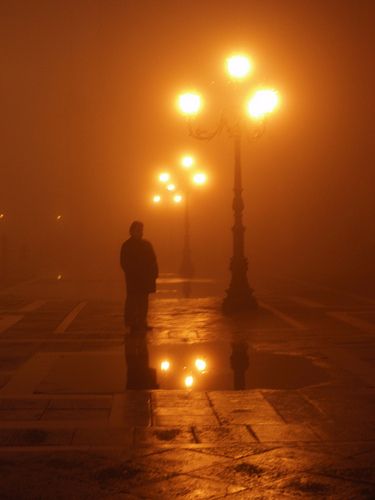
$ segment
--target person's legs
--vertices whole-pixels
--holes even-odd
[[[142,292],[132,292],[127,294],[124,313],[125,326],[129,326],[131,330],[142,330],[147,328],[148,299],[148,293]]]
[[[142,329],[143,328],[147,328],[147,324],[148,304],[148,294],[147,292],[145,293],[140,293],[139,296],[139,323]]]
[[[126,298],[124,310],[124,320],[125,326],[127,326],[131,328],[135,326],[136,325],[137,315],[137,301],[136,294],[131,292],[128,292]]]

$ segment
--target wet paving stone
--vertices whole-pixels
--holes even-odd
[[[194,433],[192,427],[186,427],[180,426],[175,428],[157,427],[148,428],[142,427],[136,427],[135,432],[134,441],[135,445],[143,445],[154,446],[180,444],[191,444],[195,443]]]
[[[299,296],[295,289],[288,291],[288,297],[264,294],[260,299],[274,309],[263,310],[251,318],[227,318],[220,314],[221,298],[152,298],[149,319],[155,328],[134,344],[147,356],[138,358],[138,368],[146,360],[147,368],[154,368],[160,389],[125,390],[124,333],[122,322],[122,303],[118,301],[89,301],[66,331],[56,335],[53,330],[81,300],[49,301],[0,335],[3,364],[10,372],[0,374],[0,466],[0,489],[4,498],[40,498],[40,483],[45,484],[45,498],[74,498],[63,493],[74,491],[76,498],[132,499],[137,498],[228,498],[239,499],[328,498],[332,499],[373,498],[375,466],[374,388],[370,381],[374,345],[367,333],[326,315],[332,303],[339,312],[359,305],[335,297],[318,307],[310,301],[325,301],[325,296],[302,294],[305,303],[289,300]],[[195,372],[196,384],[191,391],[183,386],[183,375],[194,368],[196,357],[204,357],[209,370],[201,376]],[[370,366],[366,372],[357,369],[363,365],[337,363],[343,350]],[[175,371],[170,381],[159,369],[164,355],[168,355]],[[372,314],[359,315],[348,309],[349,314],[372,322]],[[22,477],[24,495],[16,483],[20,473]],[[22,362],[33,360],[22,376]],[[238,361],[246,368],[246,374],[237,369]],[[10,376],[13,383],[4,390]]]

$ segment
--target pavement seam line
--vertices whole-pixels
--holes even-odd
[[[298,394],[310,404],[323,416],[325,420],[329,421],[330,420],[327,414],[318,404],[318,403],[313,400],[305,394],[303,392],[304,387],[303,389],[297,389]]]
[[[21,320],[22,320],[24,316],[22,315],[0,315],[0,333],[2,333],[8,330],[17,323]]]
[[[297,320],[284,313],[278,309],[262,301],[259,301],[259,305],[265,309],[269,310],[272,314],[288,324],[293,327],[299,330],[307,330],[306,326]]]
[[[57,327],[54,331],[53,333],[64,333],[71,324],[76,318],[83,308],[87,305],[88,301],[85,301],[81,302],[76,306],[67,314],[63,320]]]
[[[307,306],[307,307],[316,309],[318,308],[322,308],[329,307],[316,301],[308,298],[296,296],[292,295],[294,296],[289,296],[289,299],[298,304],[301,305]]]
[[[250,424],[245,424],[245,427],[249,434],[258,442],[260,442],[260,440],[255,432],[252,428]]]
[[[205,392],[205,394],[212,412],[217,420],[220,426],[224,425],[223,424],[215,408],[214,407],[213,403],[209,396],[208,392]]]
[[[333,318],[360,330],[371,335],[375,333],[375,324],[371,323],[367,321],[356,317],[346,312],[336,311],[326,312],[327,316],[328,316]]]
[[[47,302],[44,300],[36,300],[22,307],[18,312],[23,313],[28,312],[32,312],[38,309]]]
[[[284,417],[280,412],[271,402],[267,397],[267,395],[262,392],[264,391],[260,391],[260,393],[265,401],[268,403],[275,412],[281,419],[283,422],[283,423],[287,424],[288,423]]]
[[[196,430],[195,426],[191,426],[191,428],[190,429],[193,436],[194,441],[198,444],[202,443],[201,442],[201,440],[200,440]]]

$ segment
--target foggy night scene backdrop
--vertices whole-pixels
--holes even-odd
[[[131,221],[138,218],[145,223],[145,237],[153,242],[163,272],[174,272],[178,269],[183,237],[183,208],[156,208],[151,202],[157,173],[167,165],[173,165],[183,152],[193,153],[210,174],[206,188],[192,194],[191,214],[192,248],[196,275],[227,280],[231,247],[233,163],[233,143],[224,134],[209,143],[189,139],[185,122],[176,110],[176,98],[181,89],[194,88],[209,96],[225,82],[225,58],[236,50],[248,53],[255,67],[248,86],[273,85],[280,93],[280,107],[268,121],[266,133],[258,142],[243,144],[244,223],[250,277],[266,274],[285,275],[353,288],[370,286],[375,277],[374,114],[374,4],[369,1],[347,2],[328,0],[324,2],[292,1],[222,1],[119,0],[3,1],[0,8],[1,119],[0,190],[1,235],[6,242],[8,280],[38,276],[48,272],[62,271],[67,278],[88,277],[103,279],[120,277],[118,253]],[[218,117],[217,109],[206,100],[206,119],[213,124]]]

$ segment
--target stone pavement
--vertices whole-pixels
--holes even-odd
[[[223,317],[220,312],[220,298],[205,292],[185,298],[179,294],[179,280],[164,279],[151,303],[150,322],[155,328],[143,339],[124,338],[128,360],[135,360],[133,369],[125,360],[121,297],[100,300],[92,294],[92,286],[62,285],[44,283],[4,290],[0,297],[0,499],[108,498],[119,499],[228,498],[233,499],[282,498],[329,498],[346,499],[375,497],[375,366],[375,298],[350,295],[296,282],[279,280],[256,288],[261,307],[257,314],[233,318]],[[206,360],[207,369],[202,373],[193,365],[197,358]],[[183,381],[190,374],[193,378],[193,387],[187,390]],[[159,366],[162,360],[170,361],[170,369],[164,373]],[[139,380],[139,389],[125,389]]]

